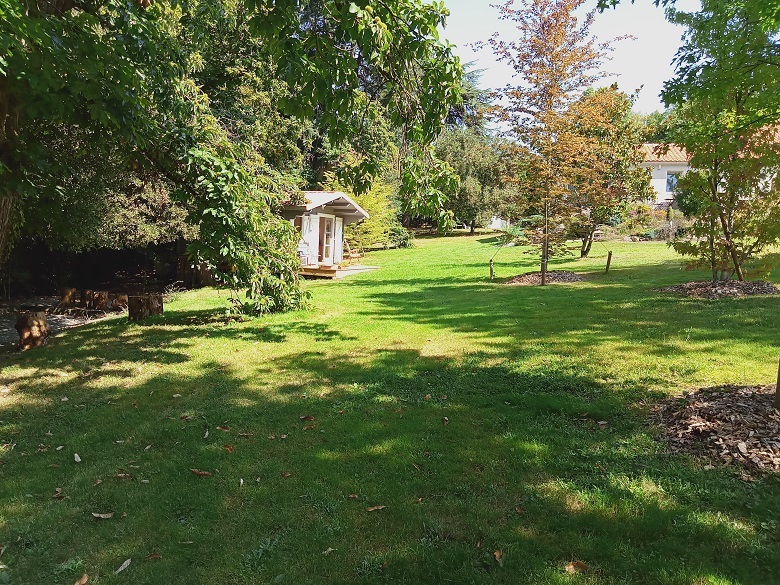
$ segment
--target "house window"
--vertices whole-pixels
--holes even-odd
[[[681,173],[677,172],[667,172],[666,179],[666,192],[670,193],[674,192],[677,186],[679,174]]]

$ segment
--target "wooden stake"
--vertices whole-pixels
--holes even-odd
[[[776,386],[775,398],[774,405],[775,409],[780,410],[780,364],[779,362],[778,370],[778,374]]]
[[[494,261],[491,257],[489,265],[490,275],[490,279],[491,281],[494,280]]]
[[[607,273],[608,274],[610,269],[613,251],[612,253],[611,249],[608,253],[607,263],[606,265],[606,269],[605,273]]]

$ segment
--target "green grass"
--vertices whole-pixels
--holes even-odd
[[[209,289],[185,294],[160,317],[133,326],[120,319],[93,324],[56,336],[47,348],[0,358],[0,432],[0,567],[0,583],[71,584],[86,571],[92,584],[533,583],[772,584],[780,581],[780,480],[771,476],[745,484],[733,470],[705,468],[705,462],[663,453],[646,424],[646,410],[663,396],[707,385],[773,382],[777,367],[780,298],[761,297],[714,301],[686,299],[656,292],[656,287],[707,276],[686,272],[665,245],[614,244],[613,270],[603,275],[607,247],[598,245],[591,259],[556,261],[553,266],[589,274],[587,283],[511,288],[486,280],[493,238],[484,236],[418,240],[416,249],[378,252],[366,260],[383,268],[342,281],[310,283],[312,310],[240,323],[219,319],[225,297]],[[535,268],[536,259],[510,247],[495,256],[500,279]],[[586,575],[566,574],[564,565],[579,559],[590,568]],[[110,520],[94,520],[90,513],[116,513]],[[112,573],[129,557],[133,563],[117,576]],[[212,477],[196,477],[190,468],[212,472]],[[59,486],[67,499],[51,498]]]

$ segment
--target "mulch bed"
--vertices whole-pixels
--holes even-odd
[[[715,464],[741,467],[743,479],[750,479],[749,472],[780,472],[780,412],[774,408],[775,385],[761,387],[747,386],[727,386],[704,388],[680,398],[669,399],[660,405],[652,414],[653,422],[661,428],[660,438],[666,442],[671,453],[686,453],[709,458],[711,462],[708,468]]]
[[[714,299],[729,297],[736,297],[756,295],[771,295],[780,294],[780,289],[772,283],[765,281],[701,281],[660,288],[660,292],[669,292],[682,294],[691,297]]]
[[[574,272],[559,270],[547,271],[547,283],[562,283],[583,282],[585,279],[580,275]],[[509,285],[541,285],[541,272],[532,272],[516,276],[503,283]]]

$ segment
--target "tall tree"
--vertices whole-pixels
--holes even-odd
[[[679,241],[674,244],[678,252],[703,258],[713,268],[713,278],[723,274],[724,258],[731,268],[724,274],[743,280],[745,276],[743,265],[750,258],[780,240],[780,151],[777,126],[780,114],[780,70],[772,56],[778,49],[773,46],[778,30],[768,31],[760,19],[756,19],[756,6],[751,2],[729,2],[725,0],[702,0],[700,11],[692,13],[670,10],[670,18],[687,27],[683,44],[676,57],[676,77],[665,84],[663,99],[680,107],[671,140],[688,150],[692,171],[680,186],[688,211],[696,217],[695,231],[698,241]]]
[[[496,34],[487,42],[499,60],[508,64],[514,69],[519,81],[517,85],[508,85],[500,90],[501,105],[498,111],[498,119],[509,126],[511,136],[518,141],[518,155],[530,156],[526,192],[530,203],[544,218],[540,236],[542,285],[546,283],[547,266],[552,238],[565,238],[565,230],[556,229],[556,219],[565,214],[569,206],[570,188],[585,167],[578,158],[582,151],[583,138],[572,131],[566,116],[567,109],[586,89],[605,76],[599,67],[610,49],[610,43],[599,43],[590,33],[595,11],[588,12],[581,24],[573,13],[584,4],[586,0],[522,0],[518,9],[511,0],[498,7],[501,19],[512,21],[517,31],[517,40],[503,40]]]
[[[194,259],[210,264],[226,287],[245,289],[250,303],[261,311],[294,307],[300,298],[297,285],[294,231],[274,212],[283,198],[273,177],[248,163],[247,152],[221,123],[210,102],[209,87],[198,85],[180,43],[189,21],[210,18],[206,5],[113,1],[86,3],[69,0],[24,1],[0,3],[0,172],[3,176],[0,197],[0,258],[7,252],[12,227],[30,213],[29,202],[42,178],[59,172],[49,164],[45,143],[35,140],[41,124],[78,128],[92,132],[96,139],[116,144],[128,158],[151,167],[174,186],[177,198],[186,204],[191,222],[199,226],[199,238],[189,249]],[[349,134],[345,118],[360,109],[357,89],[380,85],[389,96],[389,116],[404,137],[409,160],[405,189],[423,187],[413,200],[421,206],[441,206],[441,186],[450,180],[447,170],[430,161],[428,145],[438,133],[450,103],[455,100],[460,67],[449,46],[438,41],[438,29],[448,13],[442,4],[410,0],[392,3],[368,0],[345,3],[338,0],[262,0],[244,3],[223,3],[244,7],[240,28],[249,41],[259,38],[278,65],[277,73],[292,89],[285,104],[286,111],[310,118],[318,107],[330,138],[339,143]],[[363,169],[370,171],[374,161],[366,160]]]

